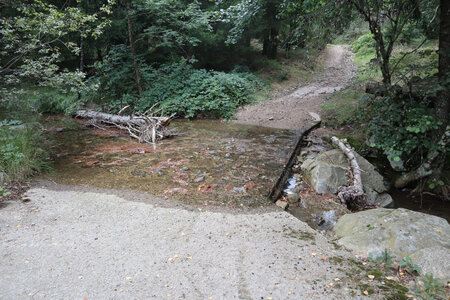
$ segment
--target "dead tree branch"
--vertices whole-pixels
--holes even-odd
[[[364,193],[362,181],[361,176],[361,170],[354,154],[352,150],[348,148],[345,144],[336,137],[332,136],[332,142],[340,148],[344,153],[347,157],[350,163],[351,169],[352,179],[352,185],[348,186],[342,186],[338,188],[338,197],[340,201],[346,204],[349,209],[354,210],[359,210],[364,208],[368,205],[366,197]]]
[[[98,126],[102,124],[115,127],[128,133],[131,137],[136,139],[141,143],[156,143],[156,141],[176,135],[176,133],[167,128],[175,114],[168,116],[155,116],[155,114],[148,111],[143,114],[139,113],[138,116],[122,116],[88,110],[80,110],[75,113],[75,117],[92,120]]]

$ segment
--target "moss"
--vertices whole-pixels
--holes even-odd
[[[358,105],[359,101],[364,93],[359,88],[354,87],[335,92],[331,97],[327,98],[322,107],[325,114],[324,123],[329,126],[336,127],[340,127],[351,122],[355,119]]]
[[[341,264],[344,260],[343,258],[339,256],[337,256],[329,258],[329,262],[335,264]]]
[[[335,250],[338,250],[342,248],[342,246],[337,244],[337,243],[333,241],[333,242],[330,243],[334,246]]]
[[[383,279],[383,275],[382,271],[378,269],[375,269],[371,271],[370,270],[369,275],[373,275],[375,280],[379,280]]]
[[[287,237],[289,237],[302,240],[314,241],[315,239],[315,233],[306,231],[296,230],[288,226],[287,226],[283,228],[284,235]]]

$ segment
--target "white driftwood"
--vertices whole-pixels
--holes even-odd
[[[122,116],[88,110],[80,110],[75,113],[75,117],[93,120],[93,125],[99,126],[99,124],[102,124],[115,127],[127,132],[132,137],[139,140],[139,142],[154,143],[159,140],[175,135],[175,133],[168,129],[166,129],[174,115],[167,117],[161,116],[157,117],[147,111],[143,114],[139,114],[138,116]]]
[[[78,110],[75,114],[75,116],[80,118],[97,120],[102,122],[106,122],[118,124],[122,124],[126,125],[130,123],[136,125],[146,125],[146,117],[134,116],[133,117],[127,116],[116,115],[90,110]],[[150,116],[149,118],[154,120],[163,123],[163,124],[168,122],[172,119],[168,117],[158,117]]]
[[[364,208],[367,204],[366,195],[365,197],[361,176],[361,170],[359,166],[355,156],[352,150],[348,148],[345,144],[336,137],[333,136],[331,140],[336,145],[342,150],[349,160],[351,168],[352,178],[353,176],[352,185],[348,186],[343,186],[338,188],[338,196],[342,203],[346,203],[349,208],[355,209],[359,209]]]

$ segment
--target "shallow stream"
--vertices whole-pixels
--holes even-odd
[[[115,132],[106,131],[99,129],[88,129],[84,126],[66,118],[49,118],[46,122],[56,146],[54,150],[57,156],[52,172],[41,177],[57,183],[66,184],[87,185],[105,188],[145,191],[158,196],[165,196],[177,199],[189,204],[202,205],[247,206],[251,207],[269,205],[268,194],[281,172],[296,141],[296,133],[292,131],[238,124],[215,120],[199,120],[193,121],[177,120],[169,126],[178,131],[181,135],[160,141],[156,145],[140,144]]]

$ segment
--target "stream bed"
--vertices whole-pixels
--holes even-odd
[[[55,145],[54,151],[56,155],[53,171],[40,177],[61,184],[86,185],[103,188],[145,191],[157,196],[164,196],[180,200],[187,204],[199,205],[240,206],[256,207],[272,204],[268,198],[268,194],[280,174],[297,139],[294,131],[238,124],[215,120],[198,120],[194,121],[176,120],[169,126],[181,135],[160,141],[156,145],[140,144],[128,137],[122,136],[119,132],[88,128],[70,119],[61,117],[47,119],[46,126]]]

